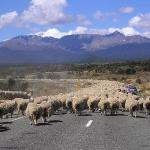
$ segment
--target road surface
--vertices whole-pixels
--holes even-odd
[[[140,117],[136,118],[137,119],[127,116],[127,113],[121,113],[117,116],[102,116],[98,113],[91,113],[85,112],[84,115],[75,117],[74,115],[70,114],[64,114],[66,113],[54,115],[50,118],[48,123],[44,124],[41,123],[37,126],[31,126],[27,118],[24,118],[20,116],[16,116],[13,118],[6,119],[2,119],[1,122],[3,124],[0,128],[0,150],[150,150],[150,118],[145,118],[145,114],[140,114]],[[41,120],[38,121],[41,122]]]

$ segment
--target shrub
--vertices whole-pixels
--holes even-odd
[[[9,78],[8,81],[8,88],[9,90],[13,90],[13,88],[14,88],[16,83],[15,79],[11,78]]]
[[[137,79],[136,79],[135,83],[142,84],[142,80],[139,78]]]

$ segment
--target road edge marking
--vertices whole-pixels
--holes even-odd
[[[17,120],[19,120],[25,117],[23,116],[21,117],[16,118],[10,121],[13,122]]]

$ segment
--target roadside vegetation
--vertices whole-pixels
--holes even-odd
[[[120,62],[100,64],[99,63],[93,64],[87,64],[89,63],[81,64],[56,64],[50,65],[46,64],[36,65],[30,64],[32,65],[20,65],[0,66],[0,89],[3,90],[17,90],[26,91],[31,90],[40,91],[39,93],[37,92],[38,95],[45,94],[50,92],[54,93],[57,91],[53,89],[57,89],[58,91],[63,93],[72,87],[76,88],[75,87],[75,86],[76,85],[72,86],[74,84],[69,85],[69,83],[65,84],[65,86],[59,85],[58,82],[49,84],[50,83],[43,82],[40,80],[33,81],[28,79],[84,79],[90,79],[107,80],[111,80],[120,81],[125,83],[129,83],[133,84],[137,86],[141,89],[141,95],[145,97],[145,96],[150,95],[150,60],[147,60],[143,61],[136,61]]]

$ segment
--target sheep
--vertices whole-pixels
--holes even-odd
[[[43,117],[43,122],[47,122],[47,119],[46,118],[51,116],[54,112],[54,109],[52,104],[46,101],[44,101],[40,104],[38,105],[41,106],[43,110],[42,119]]]
[[[121,92],[117,92],[112,96],[115,97],[118,99],[119,103],[119,107],[123,113],[124,110],[125,112],[125,105],[127,97],[127,94]]]
[[[43,109],[40,105],[33,103],[29,103],[25,112],[25,115],[29,118],[31,126],[32,125],[37,125],[37,120],[41,118],[42,117],[44,113]]]
[[[146,115],[148,115],[150,110],[150,97],[147,97],[143,104],[143,107],[146,112]]]
[[[80,116],[81,114],[81,112],[85,109],[87,109],[87,102],[89,98],[88,96],[80,96],[76,97],[73,97],[73,101],[72,104],[73,110],[75,114],[76,117],[77,112]]]
[[[30,99],[16,98],[13,100],[15,101],[17,105],[17,106],[18,115],[20,111],[22,115],[25,115],[25,111],[29,102],[30,102]]]
[[[109,98],[108,100],[110,104],[111,115],[112,114],[116,114],[117,116],[117,112],[119,109],[119,105],[118,96],[117,98],[111,97],[113,98]]]
[[[53,108],[55,112],[62,107],[62,103],[59,97],[60,96],[51,96],[53,97],[49,97],[48,101],[52,103],[51,104],[53,105]]]
[[[27,99],[31,97],[31,93],[24,92],[20,91],[0,91],[0,97],[2,97],[2,98],[11,100],[17,98],[23,98]]]
[[[90,112],[93,112],[98,109],[98,104],[100,100],[100,97],[98,96],[91,96],[88,100],[87,104]]]
[[[66,105],[67,95],[62,95],[61,97],[60,95],[60,100],[62,104],[63,109],[66,109]]]
[[[128,93],[128,95],[127,95],[129,99],[139,100],[140,98],[140,96],[131,94],[132,93]]]
[[[7,101],[12,101],[10,100],[0,100],[0,104],[3,103],[5,103]]]
[[[73,109],[72,104],[73,100],[73,96],[69,96],[66,100],[66,105],[67,111],[70,111],[70,113],[73,113]]]
[[[110,109],[110,104],[108,100],[101,100],[98,104],[99,109],[101,113],[102,116],[102,114],[107,115],[107,113]]]
[[[125,110],[125,106],[126,100],[125,98],[120,98],[118,99],[119,101],[119,106],[122,112],[126,111]]]
[[[141,98],[138,100],[139,106],[139,110],[142,111],[143,111],[144,107],[143,104],[144,106],[144,100],[145,99]]]
[[[40,96],[42,97],[38,97],[34,98],[34,102],[35,104],[39,104],[43,101],[47,101],[48,100],[48,96]]]
[[[1,119],[3,116],[8,114],[9,112],[10,114],[12,119],[12,116],[14,112],[16,109],[16,102],[15,101],[5,100],[5,102],[1,103],[0,104],[0,115]]]
[[[129,110],[130,115],[133,117],[134,115],[135,119],[137,117],[137,113],[139,106],[139,105],[138,101],[132,98],[133,99],[127,99],[125,106],[125,108],[128,112]]]

